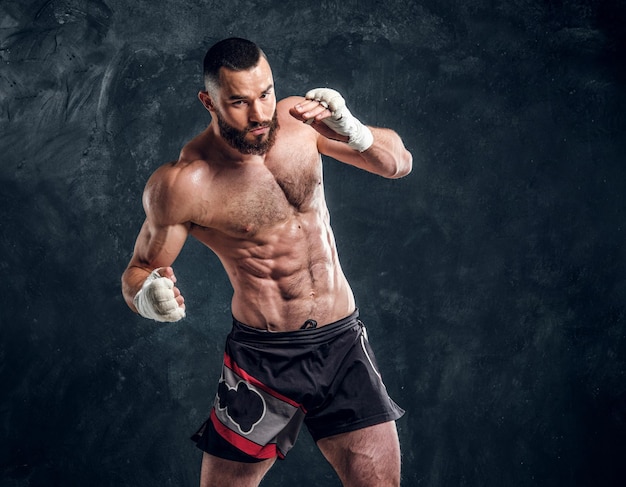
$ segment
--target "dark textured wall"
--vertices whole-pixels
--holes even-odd
[[[182,323],[161,325],[136,317],[124,305],[118,285],[143,218],[140,197],[146,179],[159,164],[176,158],[183,143],[208,124],[208,115],[195,97],[201,86],[201,59],[208,45],[231,34],[252,38],[264,48],[273,66],[279,96],[299,94],[319,85],[340,89],[363,122],[396,128],[415,157],[415,171],[405,180],[388,181],[329,160],[325,164],[327,193],[342,262],[352,284],[391,395],[408,411],[399,424],[403,453],[404,486],[623,486],[626,451],[625,212],[625,9],[622,1],[467,0],[379,1],[142,0],[0,0],[0,432],[0,486],[196,486],[201,454],[187,438],[206,417],[216,388],[223,340],[229,326],[230,287],[215,256],[191,240],[175,266],[190,316]],[[266,485],[339,486],[338,481],[305,433],[290,456],[271,471]]]

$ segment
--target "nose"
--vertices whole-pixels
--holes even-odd
[[[262,105],[258,100],[250,104],[249,115],[249,120],[252,122],[261,122],[265,120],[263,114]]]

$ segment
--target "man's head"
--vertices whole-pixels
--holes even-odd
[[[248,40],[237,38],[230,38],[219,42],[210,48],[204,59],[204,74],[206,91],[199,92],[199,98],[203,104],[211,113],[221,136],[226,142],[243,154],[265,154],[272,146],[275,140],[278,123],[276,115],[276,102],[271,69],[263,52],[257,45]]]
[[[211,47],[207,52],[204,58],[203,68],[205,88],[207,92],[212,93],[220,84],[220,69],[223,67],[229,70],[236,71],[245,71],[257,65],[262,57],[266,59],[266,57],[262,50],[254,43],[245,39],[232,37],[218,42]]]

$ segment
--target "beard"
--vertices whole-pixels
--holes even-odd
[[[242,130],[237,129],[227,123],[223,118],[219,110],[216,114],[221,136],[228,144],[243,154],[264,155],[271,149],[275,142],[279,125],[276,110],[271,120],[260,123],[252,123]],[[251,141],[247,140],[246,137],[250,131],[268,126],[269,132],[265,135],[255,136],[255,140]]]

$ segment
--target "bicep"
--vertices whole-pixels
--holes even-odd
[[[148,181],[142,199],[146,218],[138,235],[131,264],[149,270],[161,267],[170,267],[179,254],[189,234],[191,223],[191,209],[194,203],[195,188],[190,187],[188,174],[170,162],[158,169]]]
[[[181,224],[163,225],[152,222],[149,218],[143,224],[136,241],[133,256],[130,265],[144,268],[149,270],[161,267],[171,266],[179,254],[189,234],[189,224]]]
[[[352,149],[347,144],[322,137],[318,139],[318,149],[320,153],[331,157],[339,161],[378,175],[389,178],[402,177],[410,172],[412,164],[412,156],[406,149],[397,133],[389,129],[369,127],[374,136],[374,142],[372,146],[362,153]]]

